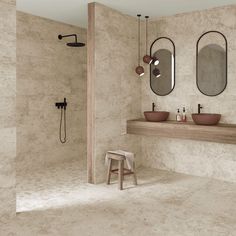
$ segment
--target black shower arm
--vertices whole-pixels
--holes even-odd
[[[75,34],[71,34],[69,35],[61,35],[61,39],[65,37],[70,37],[74,36],[75,38],[76,44],[77,42],[77,35]]]

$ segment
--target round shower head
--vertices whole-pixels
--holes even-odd
[[[86,45],[84,43],[76,42],[70,42],[72,43],[67,43],[67,46],[74,47],[83,47]]]
[[[74,47],[82,47],[86,45],[83,43],[77,42],[77,35],[75,34],[71,34],[69,35],[58,35],[58,39],[60,40],[65,37],[75,37],[75,42],[73,42],[67,43],[67,46]]]

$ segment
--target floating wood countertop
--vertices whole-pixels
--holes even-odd
[[[171,138],[187,139],[221,143],[236,144],[236,124],[220,124],[213,126],[197,125],[192,122],[178,122],[174,121],[154,122],[150,122],[143,119],[138,119],[134,120],[127,120],[127,134],[133,134],[149,136],[155,136]]]

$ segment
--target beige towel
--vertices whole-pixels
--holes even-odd
[[[134,159],[134,153],[129,152],[121,150],[118,150],[114,151],[110,151],[106,153],[105,160],[106,165],[108,162],[109,155],[116,154],[116,153],[121,155],[125,156],[125,160],[127,165],[127,168],[132,171],[133,171]],[[112,153],[109,153],[110,152]]]

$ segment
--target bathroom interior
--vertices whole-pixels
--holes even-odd
[[[26,0],[0,0],[0,26],[1,30],[0,47],[1,110],[0,185],[0,235],[50,235],[75,236],[110,235],[114,236],[131,235],[139,236],[148,235],[236,235],[236,40],[236,0],[165,1],[161,0],[114,1],[104,0],[97,1],[53,0],[30,1]],[[124,178],[118,164],[118,177],[112,174],[110,185],[107,179],[111,172],[105,160],[107,152],[121,149],[134,154],[135,170],[137,178],[137,186],[133,180],[134,169]]]

